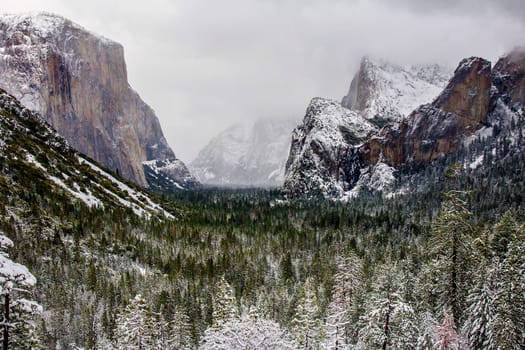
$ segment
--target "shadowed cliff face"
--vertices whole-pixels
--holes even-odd
[[[147,186],[142,163],[149,160],[174,159],[175,155],[165,140],[159,122],[152,109],[128,85],[123,49],[121,45],[91,33],[67,20],[50,14],[14,16],[8,15],[0,17],[0,86],[19,99],[31,109],[35,110],[67,139],[72,146],[138,184]]]
[[[421,106],[417,109],[407,118],[400,123],[386,127],[377,137],[371,139],[363,145],[362,152],[364,161],[369,164],[376,164],[382,154],[388,164],[392,166],[399,166],[406,163],[412,163],[418,165],[430,162],[441,156],[451,153],[456,150],[463,136],[472,134],[482,125],[486,124],[490,105],[491,77],[491,63],[483,59],[474,57],[463,60],[459,65],[444,91],[437,97],[433,103]]]
[[[511,106],[518,104],[525,105],[525,48],[521,48],[515,50],[509,54],[499,59],[494,67],[493,74],[493,82],[498,91],[503,101],[507,104]]]

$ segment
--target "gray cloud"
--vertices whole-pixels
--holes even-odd
[[[86,1],[46,0],[45,5],[39,0],[3,0],[4,11],[45,10],[59,13],[98,33],[122,43],[125,47],[130,83],[156,111],[168,140],[178,155],[185,161],[191,160],[210,138],[233,122],[262,117],[292,117],[301,118],[310,99],[316,95],[338,99],[345,93],[361,56],[368,53],[402,63],[442,62],[454,65],[464,56],[478,55],[493,60],[516,45],[522,44],[525,31],[523,2],[519,0],[460,0],[423,1],[413,0],[220,0],[188,0],[110,1],[94,0]]]

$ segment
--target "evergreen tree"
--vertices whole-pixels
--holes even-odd
[[[494,302],[495,305],[494,334],[493,333],[495,347],[501,349],[525,349],[525,257],[524,253],[525,249],[525,245],[519,238],[523,237],[523,231],[520,237],[510,243],[507,256],[503,262],[501,268],[501,274]]]
[[[297,349],[296,344],[291,340],[289,335],[281,329],[281,328],[276,322],[255,316],[255,313],[251,312],[247,317],[237,318],[233,318],[223,324],[221,328],[211,327],[207,329],[204,336],[201,341],[200,349],[205,350],[282,350],[290,350]]]
[[[321,341],[323,337],[323,332],[320,317],[320,309],[315,286],[312,278],[308,278],[305,282],[301,290],[301,294],[292,321],[292,334],[298,345],[298,349],[319,349]]]
[[[432,269],[437,276],[437,284],[433,287],[437,293],[438,301],[437,310],[450,310],[455,325],[458,325],[463,316],[463,311],[466,305],[466,296],[469,278],[468,274],[472,255],[472,241],[474,230],[471,222],[472,214],[467,208],[467,202],[460,197],[466,195],[462,192],[453,191],[446,194],[446,199],[432,226],[433,236],[430,241],[431,252],[434,259]]]
[[[468,340],[469,345],[471,349],[488,349],[486,350],[496,349],[493,345],[493,332],[495,312],[494,307],[494,298],[496,287],[497,272],[495,268],[490,268],[486,270],[482,267],[478,269],[480,275],[477,284],[469,294],[467,299],[468,307],[466,312],[467,318],[463,328]]]
[[[387,349],[415,349],[417,344],[418,334],[418,328],[416,316],[412,307],[403,299],[402,284],[399,278],[402,275],[395,265],[386,265],[380,271],[368,299],[365,312],[360,321],[361,327],[357,349],[367,349],[374,348],[386,350]]]
[[[454,324],[454,320],[451,314],[445,311],[442,324],[438,326],[435,330],[433,338],[434,338],[434,350],[462,350],[464,347],[464,342],[461,337],[456,331],[456,327]]]
[[[337,272],[334,276],[334,286],[332,289],[332,299],[328,307],[325,328],[326,337],[323,343],[323,349],[333,349],[338,350],[349,349],[351,345],[351,333],[350,329],[352,300],[354,295],[354,291],[360,282],[360,263],[357,257],[351,256],[350,258],[344,259],[339,259]]]
[[[35,320],[41,314],[42,310],[40,305],[31,299],[33,289],[36,283],[36,279],[28,270],[25,266],[15,262],[10,259],[6,249],[13,247],[13,242],[0,232],[0,291],[2,310],[2,343],[4,348],[26,350],[37,350],[43,348],[40,339]]]
[[[234,291],[223,275],[220,279],[217,285],[217,290],[215,295],[213,299],[213,325],[218,328],[219,328],[226,322],[239,316],[238,308],[236,302]]]
[[[146,302],[141,295],[137,295],[126,307],[118,317],[116,323],[115,337],[117,350],[155,350],[160,349],[158,345],[159,339],[159,326],[148,306]]]

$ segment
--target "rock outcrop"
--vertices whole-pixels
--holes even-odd
[[[310,196],[318,196],[339,197],[352,188],[357,179],[352,177],[358,175],[354,169],[355,163],[344,160],[354,158],[356,149],[373,134],[377,131],[376,127],[359,113],[343,107],[339,102],[322,98],[313,98],[308,107],[302,124],[293,131],[292,140],[289,156],[286,166],[286,175],[284,185],[285,192],[294,197],[305,195]]]
[[[512,107],[517,104],[521,105],[525,105],[525,48],[518,48],[498,60],[494,67],[492,77],[493,83],[504,103]]]
[[[364,144],[362,148],[363,158],[367,164],[376,164],[382,155],[388,164],[395,167],[409,163],[417,165],[427,163],[456,150],[463,136],[472,134],[482,125],[486,124],[490,104],[491,78],[491,63],[483,59],[472,57],[461,62],[444,91],[430,104],[421,106],[400,123],[386,127],[381,133]]]
[[[128,84],[123,46],[92,33],[62,17],[45,13],[27,15],[0,15],[0,86],[16,97],[30,109],[37,112],[67,139],[72,146],[125,177],[144,187],[148,186],[142,163],[150,160],[176,160],[175,156],[163,135],[158,119],[153,111]]]
[[[320,98],[314,98],[308,107],[302,124],[294,130],[283,188],[285,192],[291,196],[322,196],[332,198],[341,198],[352,194],[355,188],[364,186],[365,182],[373,185],[377,189],[386,188],[393,180],[393,168],[384,163],[371,167],[365,164],[361,151],[363,144],[379,133],[383,127],[402,121],[420,104],[431,101],[442,91],[448,76],[447,70],[437,65],[414,67],[402,67],[364,57],[361,62],[360,68],[353,78],[348,94],[343,98],[342,103]]]

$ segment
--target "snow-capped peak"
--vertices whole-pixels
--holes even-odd
[[[386,121],[394,121],[405,117],[420,105],[431,102],[444,88],[451,74],[450,70],[437,64],[404,66],[393,64],[381,59],[374,59],[367,56],[362,59],[359,71],[355,75],[351,83],[348,94],[343,98],[342,105],[347,108],[358,111],[366,118],[370,120],[378,119]]]
[[[85,32],[96,37],[106,43],[117,44],[117,43],[98,34],[90,31],[83,27],[60,15],[53,13],[42,11],[37,11],[35,12],[29,12],[13,14],[8,13],[4,14],[0,14],[0,22],[8,26],[7,30],[12,32],[21,30],[25,32],[31,32],[42,38],[48,38],[53,36],[65,27],[68,27]]]

